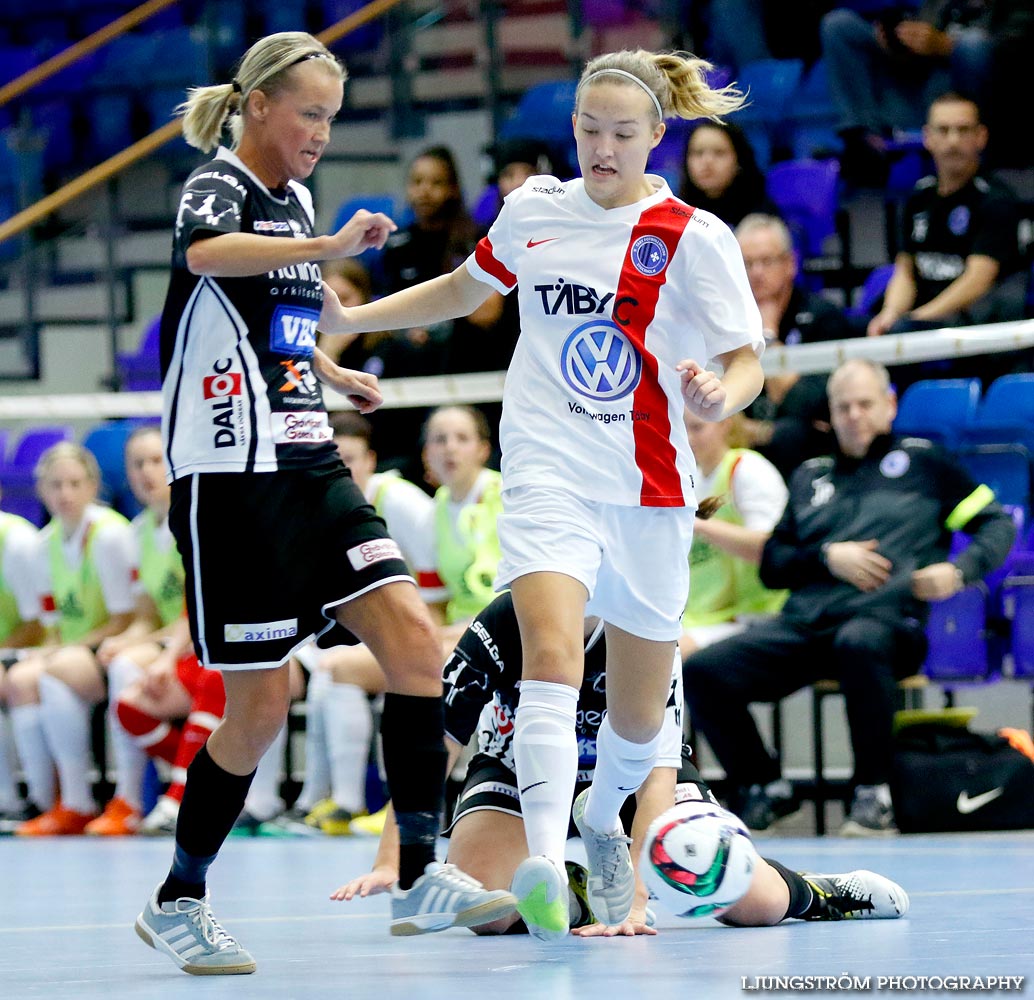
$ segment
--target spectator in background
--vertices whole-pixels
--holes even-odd
[[[388,237],[382,260],[385,279],[384,293],[393,293],[450,272],[474,250],[479,234],[464,202],[453,152],[444,146],[432,146],[420,152],[411,162],[406,185],[406,200],[414,215],[413,223]],[[415,328],[396,333],[380,345],[378,352],[384,368],[373,373],[389,377],[432,374],[445,370],[446,358],[455,355],[448,342],[455,335],[461,335],[466,324],[474,325],[481,336],[491,329],[499,316],[500,304],[491,298],[470,316],[427,328]]]
[[[880,310],[867,326],[869,337],[924,329],[1023,319],[1028,277],[1022,266],[1017,233],[1019,208],[1009,189],[981,173],[981,156],[989,137],[976,103],[951,91],[931,102],[922,141],[934,160],[935,175],[921,179],[904,207],[899,255]],[[963,359],[952,364],[948,373],[940,362],[935,374],[968,375],[979,374],[992,379],[1016,359],[1012,355],[984,359]],[[931,369],[910,365],[893,373],[899,389]]]
[[[786,592],[769,590],[759,581],[758,572],[762,548],[782,514],[788,496],[785,484],[777,469],[759,453],[742,446],[744,417],[739,413],[717,423],[704,421],[687,411],[683,416],[697,465],[693,488],[700,504],[713,497],[718,509],[705,518],[698,508],[690,554],[692,585],[682,622],[683,630],[679,645],[682,658],[702,647],[742,631],[748,621],[777,613],[785,600]]]
[[[80,834],[97,813],[89,776],[91,764],[90,719],[92,708],[106,697],[105,672],[96,654],[104,639],[121,634],[134,622],[136,555],[132,529],[124,517],[96,502],[101,477],[93,454],[79,445],[64,441],[44,451],[34,471],[38,492],[52,520],[40,533],[35,578],[39,580],[44,622],[49,631],[49,644],[14,664],[5,677],[5,691],[18,751],[23,766],[32,804],[43,813],[17,826],[15,833],[24,836]],[[55,764],[60,785],[54,785]]]
[[[788,227],[777,217],[754,213],[746,217],[735,230],[743,256],[751,289],[761,312],[766,343],[790,346],[795,344],[844,339],[853,334],[842,311],[819,295],[800,289],[795,283],[799,267]],[[831,443],[825,375],[767,375],[764,390],[748,410],[745,431],[747,443],[771,461],[786,480],[804,459],[828,453]]]
[[[38,532],[33,524],[14,514],[0,511],[0,651],[0,696],[3,692],[3,678],[7,667],[17,661],[23,648],[37,645],[44,639],[44,630],[40,620],[39,599],[35,584],[35,558]],[[14,779],[15,768],[9,752],[10,744],[7,715],[2,711],[3,699],[0,697],[0,834],[11,833],[18,824],[31,817],[26,804],[22,801]]]
[[[805,462],[791,478],[787,508],[763,550],[759,577],[766,586],[792,591],[780,614],[770,621],[751,624],[746,631],[693,654],[685,662],[685,686],[692,722],[706,737],[735,789],[739,813],[750,828],[761,831],[796,808],[791,789],[763,744],[748,708],[749,702],[778,700],[823,677],[837,678],[845,697],[855,767],[853,804],[840,834],[860,836],[896,833],[889,787],[892,760],[891,735],[897,679],[917,672],[924,658],[926,602],[948,598],[1001,564],[1013,541],[1015,529],[986,486],[977,486],[952,458],[927,442],[890,436],[897,403],[885,367],[857,358],[841,365],[829,378],[830,409],[836,440],[835,454]],[[963,530],[973,540],[954,562],[947,561],[953,532]]]
[[[705,120],[694,128],[687,141],[679,197],[691,205],[712,212],[733,229],[749,214],[761,212],[774,215],[778,212],[767,197],[765,177],[758,166],[754,152],[746,135],[740,127],[730,123],[716,123]]]
[[[842,175],[858,183],[882,185],[887,173],[886,142],[895,129],[914,130],[922,125],[922,112],[934,96],[952,87],[977,101],[986,97],[994,41],[991,31],[992,7],[1006,8],[1017,0],[966,0],[925,0],[917,13],[903,6],[886,6],[873,22],[851,9],[833,9],[822,21],[822,47],[843,142]]]

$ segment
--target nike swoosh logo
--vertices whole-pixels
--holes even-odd
[[[969,814],[981,808],[1002,795],[1005,791],[1001,786],[984,793],[970,797],[967,791],[960,792],[956,804],[959,814]]]
[[[527,243],[527,248],[533,248],[542,244],[550,242],[555,240],[559,238],[548,238],[540,240],[534,241],[529,239]]]
[[[520,789],[520,794],[522,795],[534,788],[546,784],[547,780],[543,780],[530,785]]]
[[[639,786],[634,786],[628,787],[618,786],[618,791],[628,792],[632,792],[637,791]]]

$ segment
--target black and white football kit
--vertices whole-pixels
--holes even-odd
[[[251,276],[231,278],[192,274],[187,266],[187,251],[193,240],[240,232],[288,240],[313,237],[313,209],[309,190],[295,181],[271,191],[233,153],[221,148],[213,160],[193,172],[186,182],[177,213],[172,256],[172,274],[161,323],[161,361],[163,377],[163,435],[173,489],[170,522],[185,564],[188,609],[197,653],[206,667],[217,669],[276,667],[313,635],[331,628],[331,606],[392,580],[411,579],[395,543],[338,458],[312,362],[323,295],[320,266],[311,261]],[[350,641],[337,627],[336,641]]]

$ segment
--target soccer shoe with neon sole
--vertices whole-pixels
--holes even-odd
[[[256,966],[254,959],[213,917],[207,896],[202,900],[184,898],[158,905],[158,886],[135,922],[135,932],[147,945],[166,955],[183,971],[192,975],[238,975],[254,973]]]
[[[426,866],[424,874],[406,891],[396,885],[391,892],[391,934],[395,936],[410,936],[445,930],[451,927],[470,927],[488,923],[511,914],[516,906],[516,899],[506,890],[488,890],[480,883],[453,865],[433,862]]]
[[[101,815],[87,824],[83,832],[90,836],[125,836],[135,834],[141,822],[140,812],[119,796],[109,801]]]
[[[589,905],[599,922],[612,926],[620,925],[628,918],[634,900],[635,878],[629,848],[631,841],[623,832],[601,833],[585,823],[584,812],[589,790],[585,789],[575,800],[571,815],[585,846],[589,873],[587,888]]]
[[[559,940],[567,936],[570,928],[569,889],[564,878],[551,860],[543,856],[534,856],[524,860],[516,869],[511,885],[511,892],[515,898],[517,909],[531,935],[543,941]]]
[[[814,893],[813,911],[803,919],[835,921],[850,919],[894,919],[903,916],[908,912],[910,901],[907,893],[900,885],[881,875],[865,870],[858,870],[844,874],[818,875],[806,873],[801,874]]]

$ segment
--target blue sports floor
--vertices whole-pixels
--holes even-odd
[[[367,870],[375,849],[372,840],[231,840],[213,870],[210,884],[216,915],[257,958],[258,972],[248,977],[190,978],[138,940],[131,927],[139,908],[166,869],[172,847],[170,841],[61,839],[33,841],[0,839],[0,998],[176,1000],[180,998],[361,998],[427,1000],[463,997],[619,1000],[636,997],[706,1000],[748,996],[740,977],[803,975],[872,977],[870,993],[878,994],[876,976],[1027,976],[1026,995],[1034,994],[1034,833],[904,837],[879,843],[807,838],[760,840],[760,851],[794,868],[833,873],[866,866],[900,881],[911,894],[911,913],[903,920],[828,924],[792,921],[775,928],[731,929],[711,921],[693,925],[662,916],[656,938],[569,940],[551,947],[525,937],[477,938],[463,929],[408,939],[388,936],[385,897],[350,903],[330,903],[328,893],[347,878]]]

